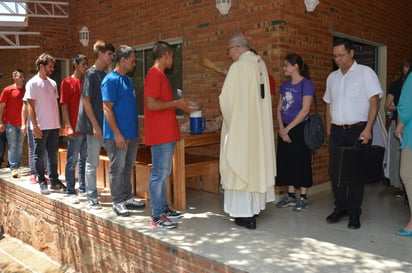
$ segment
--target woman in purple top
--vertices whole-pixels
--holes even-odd
[[[295,54],[290,54],[285,57],[283,69],[285,74],[291,78],[283,83],[280,90],[279,101],[277,107],[277,119],[279,130],[277,153],[277,171],[276,186],[288,186],[288,194],[280,201],[275,206],[281,208],[293,206],[293,210],[298,211],[305,209],[309,204],[307,197],[307,189],[313,185],[312,179],[311,152],[304,142],[304,126],[308,119],[311,105],[314,93],[314,87],[308,76],[308,67],[300,56]],[[300,199],[296,197],[296,189],[300,189]]]

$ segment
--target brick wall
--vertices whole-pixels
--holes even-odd
[[[226,265],[181,249],[132,229],[95,215],[90,214],[77,208],[68,206],[62,202],[50,199],[37,193],[6,181],[0,179],[0,223],[8,235],[17,238],[43,252],[56,261],[65,266],[76,269],[77,272],[90,273],[97,273],[101,272],[110,273],[141,273],[145,272],[162,273],[174,272],[189,273],[244,273],[244,271],[232,268]]]
[[[412,7],[409,0],[390,1],[392,0],[371,1],[367,0],[349,1],[323,0],[313,13],[305,12],[304,0],[287,0],[283,1],[263,0],[234,0],[228,16],[221,16],[215,6],[215,0],[166,1],[156,0],[133,1],[123,0],[92,0],[86,1],[72,0],[69,7],[70,19],[30,19],[30,31],[41,31],[43,36],[38,40],[42,47],[38,50],[0,50],[0,56],[2,63],[0,69],[8,74],[16,64],[25,70],[33,69],[34,56],[43,51],[48,51],[56,57],[67,58],[79,53],[89,56],[89,63],[93,63],[92,46],[96,38],[111,41],[116,47],[123,43],[134,46],[156,42],[160,39],[169,39],[179,37],[183,38],[183,49],[184,89],[187,96],[202,103],[205,116],[211,118],[219,117],[218,98],[224,77],[199,65],[199,55],[204,55],[221,67],[229,67],[231,61],[224,55],[228,40],[236,32],[243,32],[251,39],[251,44],[263,57],[278,86],[286,79],[282,71],[283,58],[288,53],[299,53],[309,65],[317,96],[320,101],[324,91],[326,77],[332,69],[332,32],[336,32],[388,46],[387,79],[388,84],[396,78],[398,67],[402,60],[412,55],[412,31],[410,18],[412,14]],[[328,155],[326,145],[322,149],[315,152],[314,179],[316,184],[328,181],[327,168]],[[78,40],[78,32],[84,24],[90,29],[90,43],[88,47],[82,47]],[[0,87],[5,86],[10,80],[4,76],[0,81]],[[324,105],[320,102],[320,111],[324,113]]]

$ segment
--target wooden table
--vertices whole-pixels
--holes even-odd
[[[206,133],[198,135],[181,134],[181,140],[176,142],[175,148],[173,156],[173,166],[172,170],[173,182],[173,202],[175,210],[182,210],[186,209],[186,181],[185,158],[185,148],[203,146],[207,145],[220,144],[220,138],[221,132],[215,133]],[[140,140],[140,144],[145,144],[145,139],[143,135]]]
[[[182,210],[186,209],[186,185],[185,162],[185,148],[192,147],[202,146],[216,144],[220,144],[220,132],[216,133],[206,133],[198,135],[182,134],[181,136],[181,140],[176,142],[173,158],[173,192],[174,208],[177,210]]]

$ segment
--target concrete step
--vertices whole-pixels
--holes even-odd
[[[15,272],[24,273],[64,273],[75,273],[75,271],[64,267],[51,259],[46,255],[17,239],[4,235],[4,236],[0,241],[0,273],[7,273]]]

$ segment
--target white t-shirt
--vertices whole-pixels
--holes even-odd
[[[369,66],[361,65],[354,61],[354,63],[344,76],[339,68],[328,76],[326,86],[326,91],[324,95],[323,100],[330,105],[331,123],[337,125],[341,125],[354,124],[360,122],[367,121],[370,105],[369,99],[373,96],[378,94],[381,99],[383,92],[376,74]]]
[[[58,95],[56,82],[48,77],[44,80],[37,74],[27,82],[26,87],[26,92],[23,100],[26,101],[29,99],[35,100],[35,110],[37,119],[37,123],[40,130],[45,130],[56,129],[60,128],[60,120],[58,104]],[[30,128],[33,129],[32,123],[30,121]]]

